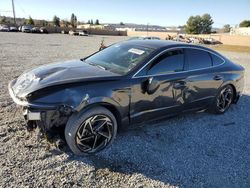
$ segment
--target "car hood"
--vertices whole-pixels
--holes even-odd
[[[28,94],[37,90],[50,86],[83,81],[90,79],[95,79],[99,80],[102,78],[118,76],[121,75],[104,70],[99,67],[87,64],[83,61],[79,60],[72,61],[68,61],[60,63],[55,63],[42,66],[29,71],[25,72],[16,79],[12,85],[12,89],[15,95],[21,98],[26,96]]]

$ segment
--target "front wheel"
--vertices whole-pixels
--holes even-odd
[[[232,87],[233,86],[227,85],[223,87],[219,90],[219,91],[215,99],[211,105],[210,109],[210,113],[211,112],[215,114],[222,114],[226,112],[229,108],[231,105],[233,101],[234,95],[234,91]]]
[[[82,155],[93,154],[102,150],[108,147],[112,143],[116,136],[117,132],[117,123],[116,119],[112,113],[107,109],[103,107],[96,107],[87,110],[81,113],[72,115],[69,120],[65,128],[65,138],[67,143],[69,147],[74,153],[78,155]]]

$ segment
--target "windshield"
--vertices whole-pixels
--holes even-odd
[[[106,70],[123,75],[127,74],[128,72],[138,64],[146,59],[146,57],[154,51],[154,49],[146,47],[123,43],[124,44],[116,44],[109,47],[93,55],[86,59],[85,58],[86,63],[87,63],[101,67]]]

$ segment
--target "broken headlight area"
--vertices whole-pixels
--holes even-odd
[[[36,77],[35,74],[34,74],[30,72],[26,73],[25,73],[18,77],[15,84],[13,86],[13,90],[15,94],[17,94],[21,91],[25,90],[27,88],[34,82],[39,81],[39,78]]]

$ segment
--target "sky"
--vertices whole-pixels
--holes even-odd
[[[170,0],[128,0],[124,1],[120,0],[14,0],[15,3],[16,17],[22,17],[27,18],[30,16],[34,19],[41,19],[52,20],[54,14],[62,19],[70,19],[71,14],[74,13],[77,17],[79,21],[84,21],[86,22],[91,19],[95,20],[99,19],[100,23],[118,23],[122,22],[127,23],[131,23],[155,25],[168,26],[174,26],[185,25],[185,24],[190,15],[201,15],[208,12],[212,17],[214,21],[213,27],[223,27],[223,25],[228,24],[234,26],[240,23],[241,21],[246,19],[250,20],[250,0]],[[0,0],[0,16],[13,16],[11,0]]]

